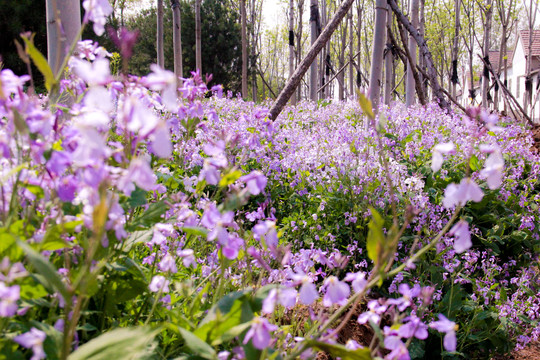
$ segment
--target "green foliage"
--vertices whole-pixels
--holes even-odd
[[[201,43],[203,73],[213,75],[213,84],[222,84],[227,90],[240,91],[241,57],[241,38],[238,15],[228,4],[219,0],[203,0],[201,6]],[[139,30],[142,35],[135,47],[134,55],[130,63],[130,72],[139,75],[147,74],[151,63],[156,63],[156,8],[144,10],[126,23],[127,28]],[[195,68],[195,35],[194,10],[189,2],[181,2],[181,17],[182,49],[184,76],[188,76]],[[164,1],[164,40],[165,68],[173,69],[173,57],[172,12],[169,3]]]

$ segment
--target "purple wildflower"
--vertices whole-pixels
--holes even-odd
[[[328,307],[334,304],[343,305],[346,303],[348,298],[350,294],[350,288],[346,283],[342,282],[335,276],[331,276],[325,279],[324,284],[326,287],[326,292],[323,298],[323,305]]]
[[[448,351],[452,352],[456,350],[457,342],[456,335],[455,330],[456,332],[457,327],[456,323],[451,321],[441,314],[439,314],[439,320],[431,323],[430,327],[436,330],[445,334],[443,341],[444,348]]]
[[[43,343],[47,335],[42,331],[35,328],[31,328],[29,332],[19,335],[13,338],[14,341],[20,345],[33,351],[33,355],[30,360],[38,360],[46,358],[46,355],[43,349]]]
[[[454,236],[455,240],[454,241],[454,248],[457,253],[461,253],[468,249],[472,247],[472,243],[468,224],[465,220],[461,220],[453,226],[449,233],[450,236]]]
[[[157,275],[153,277],[149,286],[149,290],[156,293],[160,291],[165,292],[169,292],[169,287],[170,281],[166,280],[164,276],[160,275]]]
[[[453,183],[449,184],[445,190],[445,193],[443,201],[443,206],[448,209],[456,206],[457,205],[462,206],[471,200],[475,202],[480,202],[483,197],[483,193],[481,189],[472,179],[468,178],[463,178],[459,185]]]
[[[277,330],[278,328],[277,326],[269,323],[267,319],[260,317],[255,317],[252,321],[251,327],[245,335],[243,343],[246,344],[251,339],[254,347],[260,350],[262,350],[268,347],[271,339],[270,332]]]
[[[20,297],[20,288],[18,285],[10,286],[11,287],[6,286],[4,282],[0,282],[0,317],[11,317],[15,315],[17,311],[18,307],[17,302]]]

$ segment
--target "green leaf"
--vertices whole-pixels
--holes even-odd
[[[146,194],[147,196],[147,191],[144,190],[137,187],[131,194],[130,198],[128,199],[128,203],[131,209],[139,206],[141,206],[147,203]]]
[[[371,101],[362,93],[358,91],[358,95],[359,103],[361,107],[363,112],[369,119],[374,120],[375,116],[372,107]]]
[[[479,168],[480,170],[479,161],[476,155],[472,155],[469,161],[469,166],[472,171],[477,171]]]
[[[229,172],[220,179],[219,184],[220,187],[225,187],[232,184],[242,176],[241,172],[237,170],[235,170]]]
[[[20,294],[22,299],[25,300],[42,298],[48,295],[48,293],[44,287],[40,284],[30,277],[26,277],[19,283],[20,287]]]
[[[208,233],[208,230],[204,228],[200,227],[192,226],[185,226],[180,228],[183,231],[187,234],[190,235],[201,236],[206,237]]]
[[[137,230],[141,228],[148,228],[161,221],[161,215],[165,213],[169,208],[169,207],[164,201],[160,201],[155,203],[150,204],[147,210],[139,216],[135,218],[133,222],[129,227],[129,231]]]
[[[217,355],[214,349],[208,344],[191,332],[183,328],[179,327],[178,329],[185,342],[185,346],[192,351],[194,355],[197,355],[206,359],[212,360],[213,359],[217,359]]]
[[[35,46],[33,42],[34,34],[28,36],[21,36],[26,46],[26,51],[38,69],[45,79],[45,84],[47,91],[50,91],[56,82],[53,72],[48,63],[45,57],[41,53]]]
[[[329,344],[317,341],[307,341],[308,346],[331,354],[334,357],[338,357],[344,360],[371,360],[370,350],[368,348],[364,348],[355,350],[348,350],[345,346],[337,344]]]
[[[148,350],[148,346],[154,338],[159,329],[153,330],[147,327],[138,327],[134,328],[118,328],[103,334],[80,347],[68,357],[68,360],[126,360],[141,358]]]
[[[354,155],[358,155],[358,150],[356,149],[354,139],[349,145],[350,150]]]
[[[4,252],[13,246],[16,242],[16,237],[11,234],[3,232],[4,233],[0,233],[0,255],[4,255]]]
[[[373,261],[375,265],[378,265],[381,256],[384,248],[385,238],[383,231],[384,220],[378,212],[374,208],[370,207],[372,218],[369,223],[368,226],[369,229],[366,247],[367,247],[368,257]]]
[[[52,289],[56,289],[63,297],[66,302],[70,302],[71,300],[70,295],[65,285],[62,281],[59,274],[50,262],[34,250],[27,244],[21,241],[17,241],[18,246],[23,250],[27,257],[30,262],[47,283],[48,286]]]

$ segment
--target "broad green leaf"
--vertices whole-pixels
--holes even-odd
[[[194,355],[197,355],[206,359],[212,360],[213,359],[217,359],[217,355],[214,349],[207,343],[202,340],[191,332],[183,328],[179,327],[178,329],[185,342],[185,346],[192,351]]]
[[[131,209],[139,206],[141,206],[147,203],[147,201],[146,197],[147,191],[144,190],[137,187],[131,194],[130,198],[128,199],[128,203]]]
[[[21,36],[26,46],[26,51],[38,69],[45,79],[45,84],[47,91],[50,91],[56,82],[53,72],[48,63],[45,57],[41,53],[35,46],[33,42],[34,34],[30,36]]]
[[[66,302],[70,302],[70,295],[65,285],[62,281],[59,275],[56,270],[50,262],[41,255],[34,250],[27,244],[21,241],[17,241],[18,246],[23,250],[27,257],[30,262],[38,272],[45,280],[48,284],[51,289],[53,288],[57,290],[63,297]]]
[[[204,228],[200,227],[192,226],[185,226],[180,228],[183,231],[187,234],[189,235],[202,236],[206,237],[208,233],[208,230]]]
[[[11,234],[3,232],[4,233],[0,233],[0,254],[3,257],[5,251],[7,250],[11,247],[16,243],[16,237]]]
[[[30,277],[26,277],[19,283],[20,287],[20,295],[23,300],[34,299],[42,298],[48,295],[48,293],[44,287],[40,284]]]
[[[354,139],[349,145],[350,150],[354,155],[358,155],[358,150],[356,149]]]
[[[476,170],[480,169],[479,161],[476,155],[472,155],[469,161],[469,165],[471,170],[474,171],[478,171]]]
[[[127,239],[125,240],[123,244],[121,244],[123,250],[126,252],[130,251],[133,246],[139,243],[145,243],[151,240],[151,239],[153,235],[153,230],[151,229],[146,229],[148,230],[144,230],[131,232]]]
[[[374,120],[375,116],[372,107],[371,101],[362,93],[358,91],[358,95],[359,103],[361,107],[363,112],[369,119]]]
[[[366,247],[367,247],[368,257],[373,261],[375,265],[378,265],[380,258],[384,248],[385,237],[383,231],[384,220],[378,212],[374,208],[370,207],[372,218],[368,225],[369,229]]]
[[[235,170],[229,172],[222,177],[219,182],[219,186],[221,187],[225,187],[232,184],[242,176],[241,172],[237,170]]]
[[[348,350],[345,346],[338,344],[330,344],[317,341],[308,341],[308,346],[331,354],[334,358],[337,357],[341,358],[343,360],[370,360],[372,359],[369,348],[365,348],[354,350]]]
[[[170,208],[164,201],[160,201],[155,203],[150,204],[147,210],[136,218],[135,218],[133,222],[129,227],[130,231],[136,230],[140,228],[148,228],[161,221],[161,216]]]
[[[154,338],[159,330],[153,330],[147,327],[135,327],[131,328],[118,328],[105,333],[81,346],[67,358],[70,360],[128,360],[140,358],[148,351],[148,346]]]

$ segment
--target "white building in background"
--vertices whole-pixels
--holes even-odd
[[[529,56],[529,41],[531,32],[527,30],[521,30],[518,35],[518,40],[514,49],[507,51],[508,64],[507,73],[507,88],[523,108],[525,101],[525,83],[527,68],[527,62],[531,60],[532,100],[532,107],[534,118],[537,122],[540,120],[540,30],[536,30],[532,31],[532,37],[531,56]],[[481,101],[481,88],[482,74],[477,74],[480,80],[474,82],[474,88],[476,93],[476,97],[473,103],[469,97],[470,81],[470,75],[466,77],[466,80],[464,85],[462,101],[468,105],[472,103],[478,105]],[[499,67],[500,54],[499,51],[489,51],[489,57],[492,68],[496,71]],[[499,89],[498,110],[504,110],[504,105],[502,96],[503,90]],[[504,73],[503,64],[501,64],[501,72],[500,77],[502,83],[504,80]],[[495,92],[492,86],[489,94],[494,97]],[[527,113],[531,114],[530,107]],[[493,104],[489,107],[493,108]]]

